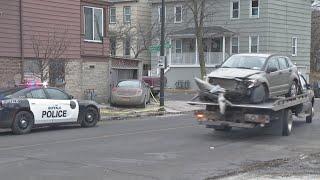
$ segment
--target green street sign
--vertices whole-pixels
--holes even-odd
[[[156,53],[154,52],[160,52],[161,45],[152,45],[149,47],[149,51]],[[170,43],[166,42],[164,46],[166,48],[164,49],[168,49],[172,48],[172,45]]]

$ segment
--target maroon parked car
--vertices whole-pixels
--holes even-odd
[[[160,77],[154,76],[145,76],[141,78],[143,79],[142,80],[150,86],[151,91],[155,97],[156,96],[160,93]],[[167,81],[166,77],[165,76],[164,79],[165,85]]]

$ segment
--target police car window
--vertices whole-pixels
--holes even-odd
[[[34,89],[36,90],[31,90],[31,91],[26,93],[27,98],[41,99],[45,99],[47,98],[45,92],[44,93],[43,89]]]
[[[68,95],[65,93],[59,90],[55,89],[47,88],[49,89],[46,89],[47,92],[51,100],[52,99],[62,100],[66,100],[70,99]]]

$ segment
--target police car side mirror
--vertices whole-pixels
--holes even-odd
[[[74,99],[74,96],[70,95],[69,96],[70,99]]]

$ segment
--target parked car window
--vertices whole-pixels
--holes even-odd
[[[50,98],[51,99],[62,100],[66,100],[70,99],[68,95],[65,93],[57,89],[50,88],[46,89],[46,90]]]
[[[279,64],[277,58],[274,57],[272,58],[268,61],[268,66],[266,67],[271,68],[272,67],[273,68],[277,68],[275,69],[279,70]]]
[[[138,81],[122,81],[118,83],[117,87],[121,87],[136,88],[140,88],[140,82]]]
[[[1,90],[0,93],[0,99],[11,98],[25,98],[26,96],[25,97],[26,90],[22,88],[12,88],[14,89],[9,89]]]
[[[237,68],[252,69],[261,70],[266,60],[266,58],[265,57],[251,56],[232,56],[227,60],[225,62],[221,67],[224,68]]]
[[[288,62],[287,61],[284,57],[280,57],[278,58],[280,67],[281,70],[289,68],[288,67]]]
[[[31,91],[26,93],[26,97],[28,98],[41,99],[45,99],[47,98],[45,92],[44,93],[43,89],[33,89],[35,90],[31,90]]]

